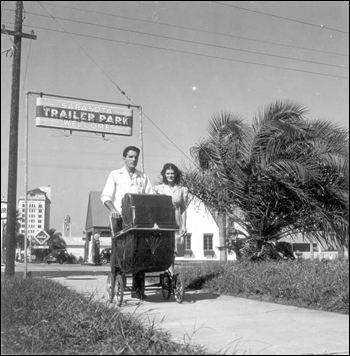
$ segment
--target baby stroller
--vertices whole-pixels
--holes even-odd
[[[178,273],[171,275],[169,268],[174,260],[175,231],[179,228],[175,219],[175,210],[170,196],[162,195],[125,194],[122,203],[122,220],[110,218],[112,244],[111,259],[111,271],[108,276],[107,283],[107,290],[109,297],[109,302],[113,302],[115,296],[118,307],[122,304],[125,291],[150,290],[160,290],[164,299],[168,300],[172,294],[179,304],[184,300],[185,292],[183,277]],[[127,286],[127,276],[144,274],[145,278],[131,288]],[[144,283],[145,279],[150,277],[158,279],[158,283],[148,284]]]

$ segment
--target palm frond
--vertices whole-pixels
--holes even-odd
[[[252,124],[255,133],[256,132],[260,131],[260,128],[270,123],[278,120],[288,122],[292,122],[296,123],[302,121],[305,117],[308,111],[303,105],[296,103],[290,100],[284,101],[277,101],[273,103],[258,111],[257,115],[254,116]]]
[[[239,138],[241,135],[241,133],[245,126],[243,118],[232,113],[228,111],[223,111],[214,114],[209,121],[207,130],[210,137],[215,140],[219,137],[224,137],[228,135],[232,137],[235,136]]]
[[[190,192],[206,204],[211,209],[223,212],[238,219],[249,235],[267,239],[288,233],[292,235],[303,232],[307,237],[321,240],[325,238],[320,232],[333,232],[329,240],[344,243],[344,231],[348,231],[349,164],[348,131],[328,122],[317,120],[310,121],[306,118],[307,108],[291,101],[276,101],[257,113],[249,127],[242,118],[227,111],[214,114],[210,119],[208,127],[208,137],[192,148],[191,152],[195,165],[186,170],[183,179]]]
[[[267,166],[267,170],[273,175],[283,180],[287,179],[290,180],[291,176],[297,182],[301,184],[310,184],[313,182],[317,184],[319,177],[319,171],[314,167],[306,166],[294,160],[282,159],[280,160],[276,160]]]

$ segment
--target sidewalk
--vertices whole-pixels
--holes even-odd
[[[32,263],[27,263],[27,275],[33,277],[61,277],[75,275],[107,275],[110,271],[110,265],[104,265],[74,264],[60,264],[56,263],[52,264],[38,263],[40,264]],[[25,267],[24,263],[15,262],[15,275],[19,277],[23,277]],[[3,277],[5,273],[5,265],[1,265],[1,276]]]
[[[182,342],[199,344],[206,347],[213,352],[240,355],[295,355],[316,354],[349,355],[349,316],[340,314],[306,309],[233,297],[198,291],[186,291],[185,301],[179,305],[172,296],[169,301],[164,300],[158,291],[146,291],[148,298],[142,302],[131,297],[129,292],[124,293],[124,300],[121,310],[126,313],[134,314],[151,323],[155,323],[158,327],[170,332],[173,340]],[[73,276],[68,277],[57,277],[53,279],[81,293],[94,293],[94,298],[114,308],[119,308],[107,302],[106,284],[107,280],[107,275]]]

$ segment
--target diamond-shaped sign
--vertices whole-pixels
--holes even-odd
[[[37,244],[38,243],[40,245],[44,245],[50,237],[50,235],[43,230],[40,230],[33,238]]]

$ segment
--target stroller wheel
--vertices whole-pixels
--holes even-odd
[[[123,302],[124,288],[125,287],[124,280],[123,276],[120,274],[119,273],[116,277],[114,291],[117,301],[117,305],[120,306],[121,306],[122,302]]]
[[[180,303],[184,300],[185,294],[185,287],[183,278],[180,274],[176,274],[174,278],[174,280],[175,278],[173,287],[174,289],[174,294],[176,302]]]
[[[114,298],[115,292],[114,293],[115,287],[115,275],[113,273],[109,273],[107,280],[107,291],[109,299],[109,302],[112,303]]]
[[[171,295],[172,291],[172,278],[168,272],[165,272],[164,275],[161,276],[161,279],[162,295],[165,300],[169,299]]]

